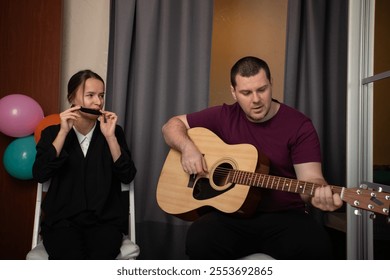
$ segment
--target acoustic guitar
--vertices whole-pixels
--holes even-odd
[[[163,211],[189,221],[194,220],[211,208],[227,213],[245,216],[251,215],[255,210],[258,200],[261,199],[259,189],[264,188],[313,196],[316,188],[323,185],[293,179],[269,175],[266,158],[259,157],[256,148],[250,144],[244,144],[230,145],[223,142],[219,137],[209,130],[204,128],[193,128],[188,130],[189,136],[204,156],[209,170],[206,177],[190,175],[184,172],[181,163],[181,154],[172,148],[169,152],[161,172],[157,187],[156,196],[158,204]],[[343,201],[357,208],[371,211],[380,214],[389,215],[390,194],[363,188],[350,188],[334,186],[330,186],[334,193],[338,193]]]

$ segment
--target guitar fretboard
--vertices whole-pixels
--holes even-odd
[[[315,189],[324,185],[292,179],[270,175],[245,171],[235,170],[230,170],[226,179],[230,182],[244,185],[253,186],[270,189],[283,191],[303,194],[307,195],[314,196]],[[335,193],[341,193],[341,187],[331,186],[332,191]]]

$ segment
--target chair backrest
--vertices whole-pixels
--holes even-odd
[[[37,188],[36,199],[35,208],[34,223],[33,227],[32,244],[32,248],[36,247],[41,238],[39,232],[40,228],[41,210],[41,205],[43,196],[43,192],[47,192],[48,188],[50,184],[50,180],[46,182],[37,184]]]
[[[135,220],[135,190],[134,181],[133,181],[129,184],[122,184],[121,189],[122,187],[122,192],[125,191],[129,191],[129,205],[128,230],[128,234],[131,241],[135,244],[136,244],[136,239]]]
[[[38,243],[41,239],[41,237],[39,233],[40,229],[40,222],[42,213],[41,212],[41,205],[43,197],[43,193],[47,192],[49,188],[50,184],[50,180],[43,183],[38,183],[37,186],[36,202],[35,207],[34,225],[33,228],[32,245],[32,249],[36,247]],[[135,244],[136,244],[135,218],[135,209],[134,180],[129,184],[122,184],[121,188],[123,192],[129,191],[129,200],[128,235],[129,239]]]

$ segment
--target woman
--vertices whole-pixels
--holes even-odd
[[[121,197],[121,183],[129,183],[135,178],[136,170],[127,146],[123,130],[117,123],[117,117],[115,113],[103,110],[104,104],[105,87],[103,79],[97,74],[89,70],[83,70],[73,75],[68,84],[68,101],[72,106],[60,114],[61,123],[43,130],[37,146],[37,153],[33,168],[33,177],[39,182],[51,181],[49,190],[42,205],[44,216],[41,228],[44,246],[49,255],[49,259],[115,259],[119,252],[123,236],[126,231],[128,218],[127,205]]]

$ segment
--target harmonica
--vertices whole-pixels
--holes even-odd
[[[91,109],[82,107],[81,106],[80,111],[91,114],[96,115],[102,115],[102,114],[99,110]]]

